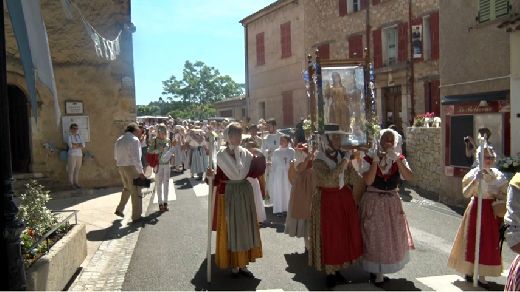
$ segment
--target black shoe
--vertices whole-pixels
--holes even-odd
[[[466,273],[465,277],[465,281],[471,283],[473,282],[473,276],[471,275],[467,275]]]
[[[376,277],[377,277],[375,273],[370,273],[370,280],[371,282],[375,282]],[[390,280],[391,279],[386,276],[383,277],[383,282],[389,282]]]
[[[334,276],[336,281],[336,283],[343,284],[347,284],[348,282],[344,276],[338,271],[337,270]]]
[[[252,272],[248,270],[240,269],[239,270],[239,274],[248,278],[254,278],[254,276]]]
[[[478,282],[478,286],[484,289],[489,290],[490,290],[490,288],[489,283],[483,283],[479,281]]]
[[[116,210],[114,214],[120,217],[124,217],[124,216],[123,212]]]
[[[373,282],[373,285],[379,288],[382,288],[385,283],[384,281],[382,282]]]
[[[336,280],[335,275],[327,275],[326,278],[326,286],[329,288],[334,288],[336,285]]]

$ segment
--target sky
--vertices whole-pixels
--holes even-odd
[[[169,79],[170,75],[175,75],[178,79],[182,79],[182,71],[186,60],[194,61],[200,61],[219,70],[222,75],[228,75],[238,83],[245,83],[244,46],[244,28],[238,21],[276,1],[274,0],[132,0],[132,22],[136,27],[136,31],[133,35],[135,80],[136,86],[136,104],[141,105],[146,105],[151,101],[157,101],[162,95],[162,81]]]

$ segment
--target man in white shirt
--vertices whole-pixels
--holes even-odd
[[[79,172],[82,165],[82,161],[83,155],[82,150],[85,146],[85,143],[82,139],[78,131],[78,126],[75,122],[70,125],[70,133],[68,137],[68,150],[67,169],[68,173],[69,181],[73,189],[77,189],[80,188],[78,181],[79,177]]]
[[[140,129],[136,123],[130,123],[127,127],[124,134],[115,141],[114,155],[123,183],[123,190],[120,202],[116,209],[115,214],[123,218],[123,209],[131,196],[132,208],[132,220],[135,221],[141,219],[142,205],[140,190],[133,184],[133,180],[138,177],[145,179],[143,168],[141,161],[141,145],[138,137],[140,136]]]

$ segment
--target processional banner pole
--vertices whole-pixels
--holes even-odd
[[[206,255],[207,267],[207,282],[211,284],[211,274],[212,266],[211,253],[212,247],[211,249],[212,243],[212,226],[213,206],[212,202],[213,192],[213,176],[208,177],[208,216],[207,239],[207,251]],[[214,165],[213,156],[215,140],[213,133],[210,133],[209,142],[209,169],[214,169]]]
[[[481,180],[479,180],[478,193],[478,198],[477,219],[476,226],[475,249],[474,261],[473,280],[473,286],[478,288],[479,270],[480,243],[481,236],[482,206],[483,193]],[[478,159],[479,159],[479,167],[481,174],[484,167],[484,150],[487,145],[486,141],[487,137],[479,137],[479,145],[480,151]]]

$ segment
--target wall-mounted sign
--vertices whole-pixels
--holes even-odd
[[[70,125],[75,122],[78,126],[78,132],[84,142],[90,142],[90,136],[89,117],[87,116],[62,116],[62,129],[63,141],[66,143],[68,140],[68,136],[70,133]]]
[[[458,104],[454,106],[454,114],[478,114],[485,113],[498,112],[499,110],[499,104],[496,102],[489,101],[491,102],[488,102],[483,106],[478,103],[466,104]]]
[[[81,101],[65,101],[65,113],[68,114],[84,114],[83,102]]]
[[[413,25],[412,28],[412,37],[413,53],[413,57],[416,58],[421,58],[422,56],[422,29],[422,25]]]

